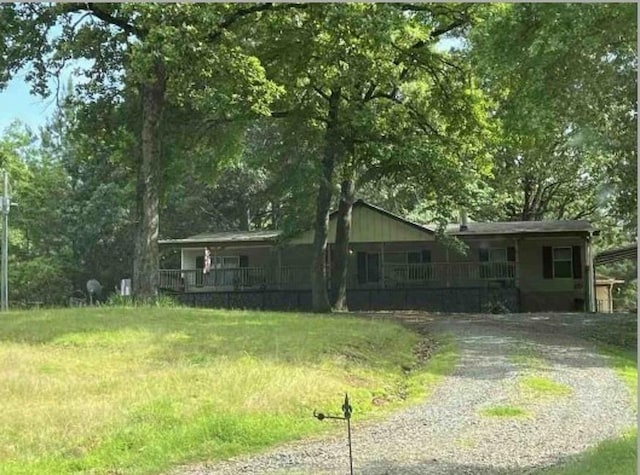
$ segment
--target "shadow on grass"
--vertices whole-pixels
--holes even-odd
[[[424,335],[432,330],[426,323],[446,317],[462,328],[468,325],[495,326],[501,330],[502,336],[468,333],[457,337],[461,343],[472,343],[466,356],[473,364],[472,377],[479,379],[504,379],[519,369],[516,364],[507,372],[494,362],[503,355],[505,342],[517,349],[525,335],[549,365],[581,368],[592,367],[607,367],[610,363],[585,345],[566,336],[582,338],[585,334],[601,336],[606,342],[620,340],[628,342],[630,338],[615,336],[619,332],[627,334],[637,327],[636,320],[625,316],[615,317],[627,323],[616,330],[612,329],[610,317],[575,314],[556,314],[470,315],[441,316],[415,312],[380,313],[361,316],[354,314],[335,314],[331,316],[294,313],[249,311],[237,312],[184,308],[162,308],[144,307],[131,309],[103,307],[99,308],[43,310],[27,312],[11,312],[0,316],[0,341],[29,344],[95,345],[103,334],[131,331],[146,334],[148,340],[156,349],[154,359],[165,361],[180,359],[196,364],[221,355],[228,357],[249,356],[302,363],[315,362],[324,355],[341,355],[350,363],[373,366],[376,362],[376,351],[382,345],[394,345],[393,339],[383,340],[374,323],[384,320],[402,323],[410,329]],[[398,330],[396,337],[407,335]],[[392,339],[392,332],[384,335]]]
[[[313,363],[324,357],[343,357],[347,362],[371,366],[388,364],[397,367],[407,362],[407,345],[397,340],[409,334],[398,325],[383,329],[377,324],[361,319],[294,313],[246,311],[209,310],[185,308],[130,308],[103,307],[84,309],[64,309],[12,312],[0,316],[0,341],[21,344],[65,347],[90,348],[103,346],[127,351],[133,345],[145,345],[153,348],[150,359],[160,361],[185,361],[195,364],[220,356],[229,358],[252,357],[267,361],[272,360],[301,363]],[[381,348],[389,349],[390,361],[376,361]]]

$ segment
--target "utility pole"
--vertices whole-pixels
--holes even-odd
[[[1,280],[0,295],[1,299],[0,306],[2,311],[8,311],[9,306],[8,303],[8,217],[11,204],[9,194],[9,181],[8,174],[5,169],[4,174],[4,183],[2,201],[3,227],[2,240],[2,259]]]

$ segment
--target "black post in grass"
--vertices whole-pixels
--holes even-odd
[[[353,467],[352,448],[351,435],[350,420],[352,412],[352,407],[349,403],[348,393],[345,393],[345,397],[344,402],[341,408],[343,412],[343,416],[332,416],[328,414],[319,413],[314,410],[313,415],[316,418],[321,421],[325,419],[329,419],[346,420],[347,425],[348,437],[349,459],[350,471],[350,475],[353,475]]]

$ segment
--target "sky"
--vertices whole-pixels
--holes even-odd
[[[24,72],[13,78],[5,89],[0,94],[0,132],[5,130],[14,120],[20,120],[26,124],[35,131],[40,126],[45,124],[46,120],[56,110],[55,98],[51,97],[46,99],[30,95],[30,85],[25,82],[24,77]]]
[[[31,86],[25,81],[26,70],[22,70],[12,78],[5,89],[0,92],[0,135],[14,120],[19,120],[35,131],[46,124],[47,119],[51,117],[56,111],[55,82],[52,78],[49,84],[52,90],[51,96],[44,99],[38,96],[31,95],[30,90]],[[60,84],[65,85],[73,69],[79,65],[75,64],[66,68],[62,72],[60,78]],[[447,48],[460,46],[460,41],[448,39],[441,42],[443,47]],[[82,77],[72,81],[76,84],[85,79]]]

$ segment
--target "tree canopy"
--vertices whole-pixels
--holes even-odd
[[[328,301],[325,262],[329,210],[340,209],[338,267],[347,260],[350,204],[359,196],[420,221],[443,222],[454,219],[462,206],[477,220],[589,219],[598,225],[612,246],[634,239],[637,222],[637,96],[636,6],[632,4],[249,4],[16,4],[0,5],[0,88],[21,71],[37,95],[57,94],[60,111],[39,133],[15,125],[0,136],[1,165],[11,173],[17,197],[27,205],[13,212],[12,258],[22,266],[12,274],[14,299],[28,300],[35,289],[46,289],[49,301],[62,303],[65,295],[91,277],[101,278],[111,290],[121,277],[132,276],[138,298],[154,298],[160,261],[157,239],[217,230],[279,228],[288,233],[314,227],[314,308],[324,312],[341,300]],[[71,85],[59,84],[52,92],[50,82],[82,58],[85,65]],[[41,268],[40,281],[24,277]]]

